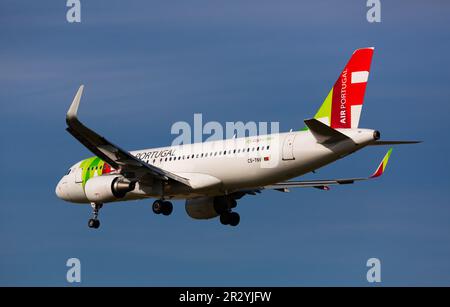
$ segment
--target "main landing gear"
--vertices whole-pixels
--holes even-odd
[[[225,225],[235,226],[239,225],[241,218],[237,212],[231,211],[234,207],[235,209],[237,205],[236,199],[229,196],[218,196],[214,198],[214,209],[220,217],[220,224]]]
[[[152,209],[155,214],[161,214],[161,213],[166,216],[170,215],[171,214],[173,210],[173,206],[171,202],[160,199],[153,202]]]
[[[236,212],[228,211],[230,212],[225,212],[220,215],[220,222],[224,225],[236,226],[239,224],[240,220],[240,215]]]
[[[100,226],[100,221],[98,220],[99,210],[102,208],[103,204],[100,204],[92,203],[91,206],[93,209],[93,218],[89,219],[88,224],[89,228],[91,228],[98,229]]]
[[[236,226],[239,224],[240,220],[240,216],[237,212],[233,212],[231,208],[236,208],[237,204],[236,200],[230,197],[223,196],[221,197],[215,197],[213,205],[214,205],[214,209],[219,215],[221,224],[225,225]]]

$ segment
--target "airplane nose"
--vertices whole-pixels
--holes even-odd
[[[62,179],[57,185],[55,189],[55,193],[57,197],[64,200],[68,200],[68,198],[67,194],[65,190],[65,181],[63,184]]]
[[[61,185],[59,182],[56,186],[55,191],[56,196],[61,199],[62,199],[63,194],[62,191]]]

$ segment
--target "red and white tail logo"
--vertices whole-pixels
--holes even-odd
[[[334,128],[357,128],[360,118],[365,91],[370,71],[371,62],[374,50],[371,46],[370,48],[357,49],[352,56],[327,96],[323,104],[315,116],[315,118],[328,125]]]

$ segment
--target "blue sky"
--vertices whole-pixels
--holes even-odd
[[[82,285],[274,286],[329,285],[369,285],[365,279],[367,258],[375,257],[381,259],[382,285],[450,285],[450,182],[448,153],[450,60],[449,3],[445,1],[382,1],[382,23],[367,23],[365,1],[169,1],[82,1],[82,23],[67,24],[65,1],[6,1],[0,3],[0,124],[2,181],[0,199],[0,285],[66,285],[66,259],[78,257],[82,265]],[[302,188],[285,194],[271,191],[243,198],[237,208],[242,218],[238,228],[224,227],[217,220],[195,221],[186,216],[183,202],[174,202],[174,213],[169,217],[155,216],[151,210],[151,200],[107,205],[101,212],[102,226],[97,232],[87,228],[87,221],[91,214],[90,207],[65,203],[54,196],[55,185],[71,164],[91,154],[65,131],[65,113],[79,84],[86,85],[79,116],[90,126],[124,148],[131,149],[168,145],[171,141],[170,128],[175,121],[193,121],[193,114],[201,112],[205,121],[279,121],[281,130],[302,128],[304,119],[312,116],[321,103],[354,49],[367,46],[376,47],[360,126],[381,130],[384,139],[422,139],[423,145],[395,147],[386,175],[376,181],[334,188],[328,192]],[[388,148],[368,148],[306,178],[323,178],[368,175],[375,167]]]

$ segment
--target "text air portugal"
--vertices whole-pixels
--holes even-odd
[[[367,83],[367,79],[362,81],[353,79],[353,73],[365,72],[369,72],[373,53],[373,49],[369,48],[357,50],[345,67],[335,84],[333,88],[331,116],[331,127],[336,128],[351,128],[351,106],[363,105],[364,95]]]

